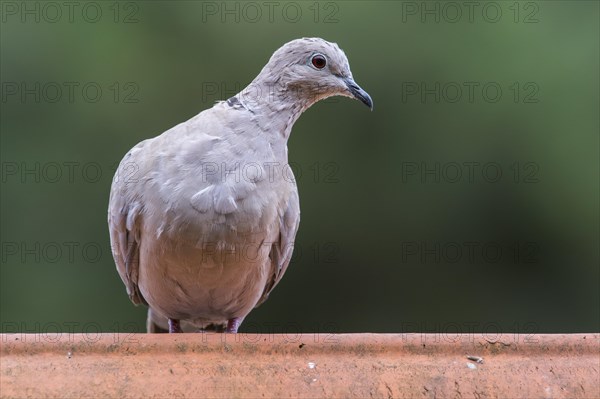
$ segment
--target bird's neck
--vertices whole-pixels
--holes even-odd
[[[236,96],[243,106],[253,113],[255,119],[262,131],[269,135],[270,141],[274,144],[278,143],[286,145],[294,124],[303,112],[311,106],[314,102],[306,98],[296,91],[280,84],[269,82],[258,82],[254,81],[244,89]]]

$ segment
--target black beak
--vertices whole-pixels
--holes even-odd
[[[371,98],[368,93],[361,88],[352,78],[343,78],[344,81],[347,87],[349,92],[357,99],[369,107],[372,112],[373,108],[373,103]]]

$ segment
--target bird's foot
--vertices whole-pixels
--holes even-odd
[[[236,318],[229,319],[225,331],[227,333],[237,333],[243,319],[239,317],[234,317]]]
[[[169,333],[181,333],[183,332],[180,325],[180,321],[176,319],[171,319],[170,317],[168,320],[169,329]]]

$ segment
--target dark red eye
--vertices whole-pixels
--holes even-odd
[[[325,57],[319,54],[313,56],[311,61],[313,66],[318,69],[323,69],[326,65],[327,62]]]

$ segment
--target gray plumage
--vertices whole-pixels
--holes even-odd
[[[297,186],[288,167],[287,141],[294,123],[303,111],[319,100],[335,95],[355,97],[372,108],[371,98],[353,80],[346,56],[337,45],[318,38],[304,38],[289,42],[276,51],[257,77],[241,92],[156,137],[137,144],[124,157],[113,180],[108,211],[108,219],[112,249],[118,272],[133,303],[150,305],[148,331],[167,329],[167,319],[185,321],[184,329],[215,327],[233,332],[250,311],[265,300],[284,275],[289,263],[300,218]]]

